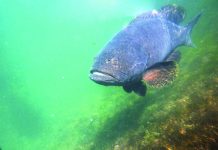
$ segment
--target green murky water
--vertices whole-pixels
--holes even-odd
[[[164,0],[160,1],[142,0],[83,0],[79,1],[69,0],[0,0],[0,7],[0,117],[0,146],[2,150],[34,150],[38,149],[49,150],[107,150],[174,149],[193,149],[212,150],[218,148],[218,44],[217,20],[218,14],[217,8],[218,4],[217,0]],[[181,47],[182,58],[179,64],[180,70],[179,75],[172,85],[159,89],[149,88],[146,97],[140,97],[134,94],[128,94],[118,87],[104,87],[96,84],[89,80],[88,75],[94,57],[110,38],[138,14],[146,10],[157,8],[170,3],[181,5],[186,8],[186,17],[185,22],[187,22],[200,11],[203,10],[204,14],[195,28],[192,35],[196,48]]]

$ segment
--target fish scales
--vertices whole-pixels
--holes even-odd
[[[97,83],[104,85],[123,86],[124,90],[128,93],[132,91],[140,95],[145,95],[146,85],[147,84],[158,87],[165,85],[172,82],[176,76],[178,66],[176,64],[180,57],[179,52],[175,51],[176,48],[183,45],[192,46],[194,45],[191,40],[190,35],[193,27],[197,22],[201,15],[201,13],[196,16],[187,26],[180,26],[179,24],[184,18],[184,9],[174,5],[168,5],[161,8],[159,11],[155,10],[146,12],[138,16],[119,32],[109,41],[95,60],[95,61],[90,72],[90,78]]]

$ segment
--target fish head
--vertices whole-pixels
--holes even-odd
[[[139,59],[135,55],[130,52],[118,49],[113,49],[115,50],[105,50],[103,51],[97,56],[90,72],[90,79],[99,84],[104,85],[116,85],[121,86],[130,81],[136,74],[140,74],[144,67],[144,64],[139,63]]]

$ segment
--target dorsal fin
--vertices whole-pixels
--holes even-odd
[[[161,8],[159,11],[163,17],[172,22],[176,24],[178,24],[184,20],[185,15],[185,11],[183,7],[175,5],[176,4],[168,4],[170,5],[166,5],[162,7]]]

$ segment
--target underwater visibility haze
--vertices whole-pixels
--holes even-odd
[[[0,7],[0,114],[0,150],[36,150],[40,149],[47,150],[141,150],[159,149],[168,150],[213,150],[218,149],[218,38],[217,22],[218,12],[218,1],[214,0],[112,0],[83,0],[79,1],[69,0],[0,0]],[[194,27],[191,36],[195,47],[177,46],[164,50],[175,50],[179,53],[180,59],[172,68],[178,68],[175,76],[164,79],[173,79],[172,83],[160,88],[153,88],[156,83],[149,80],[157,75],[150,71],[148,76],[143,76],[147,81],[147,89],[146,93],[137,92],[146,88],[124,87],[127,92],[116,86],[104,87],[90,80],[89,75],[91,67],[109,41],[121,31],[137,16],[154,9],[158,10],[172,4],[184,8],[184,12],[173,22],[182,27],[186,26],[201,11],[202,15]],[[126,46],[120,43],[121,38],[110,46]],[[151,41],[165,42],[158,37]],[[97,72],[95,77],[102,77],[102,72]],[[161,44],[157,43],[158,51],[162,50]],[[168,26],[169,31],[174,31],[172,26]],[[156,23],[150,27],[158,28]],[[144,68],[138,72],[142,73]],[[158,13],[153,11],[154,15]],[[163,75],[160,77],[169,77]]]

